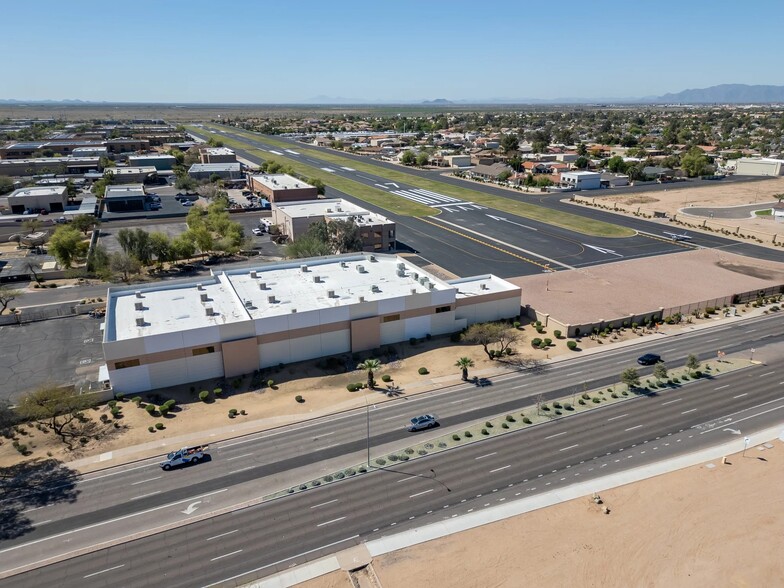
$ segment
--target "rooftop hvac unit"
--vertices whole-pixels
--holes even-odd
[[[290,311],[292,314],[297,313],[297,309],[295,308],[291,308],[291,311]]]
[[[369,261],[372,262],[376,262],[376,256],[374,255],[370,255],[369,257]],[[361,220],[361,217],[360,218]]]
[[[145,321],[143,316],[137,316],[136,319],[136,325],[140,327],[144,326],[145,325]]]
[[[260,282],[259,285],[259,289],[262,290],[266,290],[266,283],[264,282]]]
[[[201,283],[197,283],[196,286],[198,291],[204,290],[203,284]]]
[[[200,298],[202,302],[206,302],[208,299],[208,294],[206,293],[201,293],[200,296]]]
[[[248,308],[252,308],[253,306],[253,302],[250,300],[246,300],[244,303],[245,307]]]
[[[316,283],[322,283],[321,276],[318,275],[314,275],[313,278],[313,282]]]
[[[213,314],[213,309],[211,306],[207,306],[206,308],[205,306],[205,315],[208,316],[212,316]]]
[[[371,291],[375,293],[381,292],[378,286],[376,285],[372,285],[371,287]]]
[[[340,264],[341,267],[344,268],[348,267],[348,265],[345,261],[341,261]]]
[[[483,283],[480,285],[480,289],[483,290],[487,290],[488,288],[487,284]]]
[[[410,293],[413,295],[417,293],[417,289],[415,288],[411,288]]]
[[[397,274],[398,277],[405,277],[406,273],[404,269],[398,269]]]
[[[434,283],[430,282],[427,285],[427,286],[429,290],[433,290],[435,285]]]
[[[419,276],[418,272],[412,272],[411,276],[413,279],[413,280],[417,281],[419,280]]]
[[[138,311],[142,311],[143,309],[143,303],[141,302],[135,302],[135,310]]]
[[[303,272],[303,273],[308,271],[308,266],[306,265],[301,265],[300,268],[301,272]]]
[[[328,290],[327,293],[327,297],[330,298],[334,298],[335,296],[335,291],[333,290]]]
[[[364,303],[365,301],[365,297],[360,295],[358,299],[359,303]]]
[[[360,273],[366,273],[363,265],[357,265],[357,271]]]
[[[276,297],[273,295],[271,295],[267,297],[268,303],[276,303]]]
[[[250,278],[255,279],[257,278],[257,272],[255,270],[250,272]]]
[[[326,212],[328,213],[332,213],[334,211],[330,208],[327,208]]]
[[[423,285],[424,285],[428,282],[428,278],[426,276],[422,276],[419,280],[419,283]]]
[[[143,297],[141,291],[137,290],[136,292],[135,290],[135,297],[137,298],[141,298]]]
[[[397,265],[397,269],[400,270],[404,271],[406,267],[405,264],[406,263],[400,262]]]

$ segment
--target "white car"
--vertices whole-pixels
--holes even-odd
[[[437,417],[432,414],[426,414],[412,418],[407,428],[412,432],[425,429],[429,429],[438,425]]]
[[[263,231],[259,228],[253,228],[252,231],[253,234],[257,236],[259,236],[263,235]]]
[[[190,200],[186,200],[182,201],[182,206],[189,207],[193,206],[194,204],[194,202]]]

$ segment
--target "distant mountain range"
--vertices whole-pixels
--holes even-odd
[[[495,98],[451,100],[443,98],[428,100],[389,101],[361,99],[320,95],[301,102],[287,104],[316,105],[349,105],[418,104],[436,106],[465,105],[520,104],[649,104],[757,104],[784,103],[784,86],[731,84],[723,84],[700,89],[690,89],[675,93],[637,98],[587,98],[573,97],[546,99],[526,98]],[[106,101],[85,101],[77,99],[57,100],[34,100],[0,99],[0,104],[13,105],[61,105],[120,104]],[[142,103],[126,102],[123,104],[144,104]],[[283,106],[287,103],[274,103]],[[199,103],[205,107],[210,104]],[[230,106],[231,102],[223,105]]]

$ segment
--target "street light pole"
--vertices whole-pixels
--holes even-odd
[[[366,438],[366,444],[367,464],[368,470],[370,467],[370,421],[369,404],[367,398],[367,392],[363,396],[366,406],[366,425],[367,429]]]

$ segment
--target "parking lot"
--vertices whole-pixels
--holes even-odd
[[[78,390],[98,381],[98,369],[103,361],[100,326],[101,321],[85,316],[78,316],[16,325],[0,326],[0,339],[4,342],[0,346],[0,399],[15,402],[23,393],[49,383],[57,385],[74,384]]]

